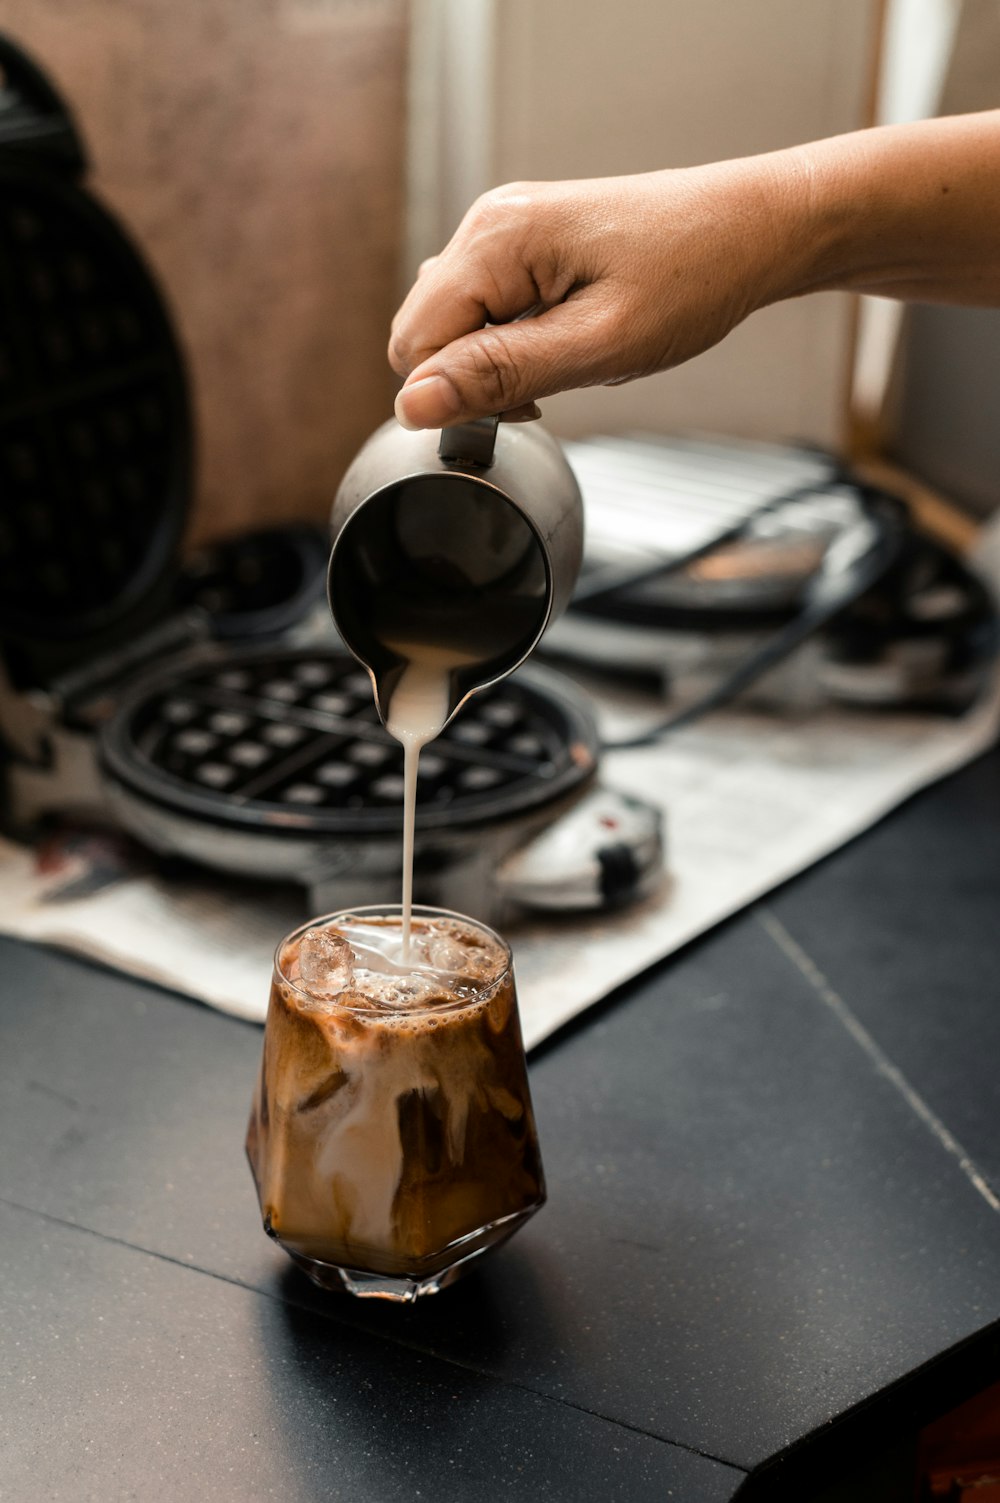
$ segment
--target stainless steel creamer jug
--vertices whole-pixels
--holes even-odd
[[[577,481],[557,442],[537,424],[504,424],[490,418],[442,430],[410,432],[390,419],[362,447],[343,479],[331,515],[332,548],[328,576],[329,605],[344,642],[370,673],[382,719],[414,644],[437,651],[449,668],[448,719],[470,694],[504,677],[527,657],[547,626],[568,604],[580,567],[583,545],[583,508]]]

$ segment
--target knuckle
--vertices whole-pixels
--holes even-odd
[[[499,222],[509,222],[512,218],[517,217],[530,205],[532,185],[524,181],[515,181],[490,189],[474,201],[466,217],[467,224],[474,229],[485,229],[494,227]]]
[[[517,371],[503,331],[498,328],[483,331],[470,352],[471,374],[478,388],[486,399],[499,411],[514,404],[517,390]]]
[[[411,343],[400,330],[393,326],[388,345],[388,359],[393,369],[400,373],[407,372],[412,368],[411,351]]]
[[[392,369],[398,373],[401,370],[403,363],[399,346],[394,338],[390,338],[387,348],[387,355],[388,361]]]
[[[535,185],[527,180],[515,180],[503,184],[493,189],[491,195],[499,207],[522,206],[531,196]]]

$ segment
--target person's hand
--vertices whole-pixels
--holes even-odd
[[[788,191],[786,179],[757,161],[580,182],[512,184],[486,194],[471,208],[443,253],[426,262],[394,321],[388,358],[405,381],[395,408],[404,427],[435,428],[499,412],[514,418],[535,416],[537,398],[572,387],[620,383],[676,365],[719,341],[744,317],[776,294],[768,278],[778,210]]]
[[[397,417],[408,428],[438,427],[496,413],[511,417],[533,416],[535,399],[567,388],[622,382],[675,366],[715,344],[755,308],[812,290],[838,288],[914,300],[1000,307],[1000,110],[867,130],[739,161],[618,178],[548,184],[517,183],[488,193],[474,205],[443,252],[428,262],[395,318],[388,358],[405,381],[396,402]]]

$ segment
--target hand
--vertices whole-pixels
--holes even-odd
[[[923,301],[1000,307],[1000,110],[857,132],[760,156],[710,166],[591,181],[510,185],[487,194],[474,205],[443,252],[428,262],[394,320],[389,361],[406,381],[396,400],[397,417],[407,428],[438,427],[498,412],[519,418],[536,414],[535,399],[571,387],[618,383],[673,367],[717,343],[749,313],[767,304],[813,290],[836,288]]]
[[[407,379],[397,400],[397,416],[406,427],[438,427],[498,412],[514,418],[536,415],[535,399],[570,387],[620,383],[671,367],[712,346],[772,294],[760,245],[773,243],[776,204],[785,194],[782,178],[755,163],[729,164],[592,181],[509,185],[487,194],[472,207],[443,253],[427,262],[394,320],[389,356],[393,368]]]

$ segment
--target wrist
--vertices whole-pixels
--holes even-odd
[[[877,127],[791,149],[757,160],[774,173],[779,186],[774,197],[786,201],[786,219],[778,221],[789,251],[787,265],[779,269],[779,296],[793,296],[814,290],[835,289],[931,301],[954,301],[996,306],[1000,292],[1000,111],[975,116],[946,117],[902,125]]]
[[[864,202],[866,186],[863,172],[852,167],[849,159],[858,153],[853,138],[842,138],[842,151],[830,151],[833,141],[791,148],[747,160],[747,167],[757,179],[765,253],[761,259],[761,306],[816,291],[850,287],[864,250],[858,226],[868,223],[870,206]]]
[[[695,181],[712,205],[716,253],[727,265],[727,281],[739,286],[744,305],[738,314],[741,318],[766,306],[816,290],[838,285],[850,244],[850,217],[844,192],[825,163],[816,160],[808,148],[797,147],[690,170]]]

